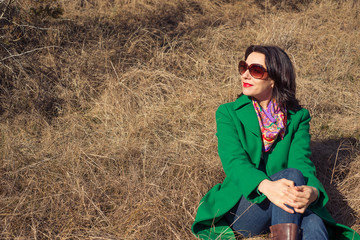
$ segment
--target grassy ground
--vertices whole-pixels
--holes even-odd
[[[331,199],[327,207],[337,221],[360,231],[360,175],[360,94],[360,21],[358,1],[304,0],[300,1],[250,0],[177,0],[128,0],[75,0],[38,1],[32,0],[10,0],[0,2],[0,115],[0,239],[194,239],[190,230],[200,198],[215,184],[222,181],[224,176],[218,156],[214,114],[220,104],[235,100],[241,89],[239,76],[235,67],[249,44],[273,44],[284,48],[296,66],[298,95],[302,105],[310,110],[312,117],[311,125],[313,160],[317,167],[319,179],[323,182]]]

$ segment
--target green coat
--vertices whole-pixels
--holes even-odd
[[[324,220],[331,239],[337,240],[346,239],[353,239],[360,240],[360,236],[350,228],[336,223],[328,212],[325,207],[328,197],[321,183],[316,177],[316,170],[309,157],[311,156],[309,127],[310,117],[309,112],[305,109],[301,109],[296,112],[288,111],[286,133],[283,140],[277,139],[273,146],[273,150],[263,154],[266,167],[266,173],[258,169],[262,153],[262,142],[260,129],[256,113],[249,97],[243,95],[234,102],[224,104],[219,107],[216,114],[218,145],[218,151],[226,176],[223,182],[214,186],[202,199],[199,205],[195,221],[192,226],[193,234],[202,239],[235,239],[234,233],[226,222],[223,217],[243,196],[251,202],[256,203],[262,202],[267,197],[256,190],[259,183],[270,176],[286,168],[295,168],[301,171],[307,181],[307,185],[317,188],[319,193],[317,201],[311,204],[308,208]]]

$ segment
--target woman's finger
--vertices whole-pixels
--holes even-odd
[[[306,208],[305,207],[303,208],[297,208],[299,209],[295,208],[294,209],[296,213],[300,213],[303,214],[305,212]]]
[[[306,191],[307,192],[296,192],[291,194],[291,195],[293,199],[293,200],[298,201],[308,201],[310,199],[311,193]]]
[[[300,209],[306,207],[307,207],[308,203],[306,202],[297,202],[289,201],[285,201],[285,205],[286,204],[291,207],[295,209]]]
[[[281,205],[276,205],[285,211],[289,213],[294,214],[295,213],[293,209],[290,208],[284,204],[279,204]]]
[[[296,186],[294,187],[297,191],[301,191],[301,192],[305,190],[306,188],[303,186]]]
[[[284,196],[288,197],[289,198],[294,201],[295,201],[299,198],[302,198],[306,195],[304,195],[300,192],[296,190],[296,189],[292,187],[288,187],[287,189],[286,187],[283,191]]]
[[[284,195],[296,202],[297,201],[309,201],[311,198],[312,190],[310,187],[306,186],[295,186],[297,187],[285,189],[287,190],[285,191],[284,189]]]
[[[283,178],[284,179],[279,180],[289,187],[293,188],[294,186],[295,188],[295,185],[293,181]]]

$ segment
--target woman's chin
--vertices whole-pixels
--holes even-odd
[[[253,97],[252,93],[246,89],[243,89],[242,93],[247,96],[252,97]]]

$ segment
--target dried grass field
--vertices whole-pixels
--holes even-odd
[[[360,51],[360,2],[355,0],[153,0],[2,0],[0,7],[0,239],[195,239],[190,230],[200,198],[215,184],[222,181],[224,175],[217,151],[215,112],[220,104],[235,100],[241,89],[237,66],[249,44],[273,44],[285,49],[296,67],[298,94],[301,104],[311,112],[312,159],[317,167],[318,176],[326,188],[331,199],[327,207],[337,221],[360,231]]]

